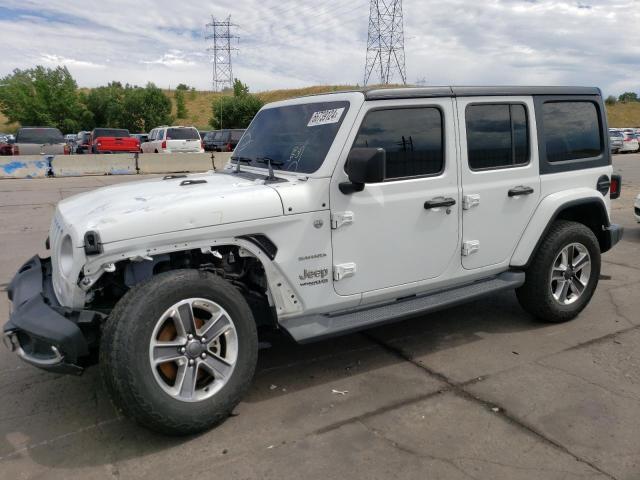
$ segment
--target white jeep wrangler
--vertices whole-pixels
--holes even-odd
[[[599,89],[570,87],[431,87],[344,92],[301,98],[267,105],[256,115],[224,171],[192,175],[175,175],[107,187],[63,200],[57,207],[47,242],[52,258],[34,257],[21,268],[7,289],[14,306],[5,330],[5,343],[25,361],[50,371],[75,373],[99,359],[107,389],[123,412],[149,428],[172,434],[194,433],[224,420],[250,385],[258,354],[258,327],[276,327],[300,342],[313,341],[444,308],[512,288],[525,310],[542,321],[561,322],[574,318],[587,305],[598,283],[602,254],[619,241],[623,229],[609,222],[610,199],[619,196],[620,178],[613,177],[604,106]]]

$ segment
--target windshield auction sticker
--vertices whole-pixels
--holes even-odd
[[[308,127],[318,126],[322,125],[331,124],[339,122],[341,116],[345,109],[344,107],[340,108],[320,111],[314,112],[307,126]]]

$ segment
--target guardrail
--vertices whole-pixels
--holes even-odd
[[[216,169],[222,169],[229,161],[231,153],[223,152],[215,152],[199,154],[103,154],[70,155],[54,156],[50,155],[34,156],[12,156],[0,157],[0,178],[36,178],[100,175],[127,175],[161,173],[201,172]]]

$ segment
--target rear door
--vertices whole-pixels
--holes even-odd
[[[474,269],[501,264],[508,261],[540,199],[540,184],[534,107],[532,97],[483,97],[477,98],[463,97],[456,100],[461,133],[462,211],[463,238],[462,253],[462,264],[465,269]]]

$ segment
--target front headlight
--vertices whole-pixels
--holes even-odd
[[[63,276],[68,277],[72,271],[74,259],[73,258],[73,246],[71,237],[68,234],[63,237],[60,247],[58,262],[59,267],[61,272]]]

